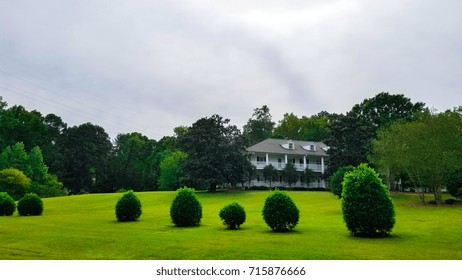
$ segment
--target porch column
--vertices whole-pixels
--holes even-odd
[[[307,167],[306,155],[304,155],[303,158],[304,169],[308,168]]]
[[[285,164],[289,163],[288,162],[288,156],[286,153],[285,158]]]
[[[266,153],[266,165],[269,165],[269,155],[270,154]]]
[[[325,171],[324,159],[325,158],[321,157],[321,171],[323,175]]]

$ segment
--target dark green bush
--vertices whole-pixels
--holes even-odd
[[[299,220],[299,210],[293,201],[288,195],[285,191],[276,190],[271,192],[269,196],[266,198],[262,214],[265,221],[270,228],[274,231],[279,232],[283,232],[292,230],[297,224]]]
[[[230,229],[234,229],[238,228],[244,223],[246,219],[246,215],[245,210],[240,204],[235,202],[225,206],[219,213],[219,215],[224,225],[225,225]]]
[[[141,216],[142,210],[142,206],[140,201],[133,191],[130,190],[123,195],[118,201],[115,208],[116,210],[116,214],[117,220],[121,222],[130,221],[135,221]]]
[[[432,200],[428,202],[428,204],[433,205],[437,205],[438,203],[434,200]]]
[[[394,226],[395,222],[395,216],[394,207],[389,192],[378,176],[377,172],[365,164],[362,164],[345,175],[343,183],[342,204],[342,208],[344,220],[348,229],[353,235],[362,236],[381,236],[388,235]]]
[[[340,199],[341,198],[342,192],[342,184],[344,177],[345,174],[353,170],[354,168],[355,167],[348,165],[350,166],[345,166],[341,167],[330,177],[329,186],[333,194],[337,195]]]
[[[170,214],[172,221],[175,225],[180,227],[195,226],[199,226],[202,216],[202,208],[201,204],[197,198],[196,194],[194,189],[184,187],[177,190],[177,194],[172,203],[170,209]]]
[[[16,209],[16,204],[13,198],[10,196],[5,192],[0,192],[0,216],[12,216]]]
[[[37,216],[42,215],[43,211],[43,203],[40,197],[34,193],[31,193],[27,194],[22,198],[18,201],[18,207],[17,205],[18,212],[20,216]]]
[[[452,199],[447,199],[446,198],[445,203],[449,205],[453,205],[456,201],[457,200],[450,198]]]

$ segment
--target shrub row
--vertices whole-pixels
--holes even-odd
[[[18,201],[17,207],[15,202],[13,198],[9,194],[5,192],[0,192],[0,216],[9,216],[13,215],[17,208],[19,215],[22,216],[33,216],[42,215],[43,211],[43,203],[40,197],[33,193],[27,194]]]
[[[266,198],[262,214],[265,221],[273,231],[283,232],[292,230],[297,225],[299,218],[299,211],[295,204],[285,191],[275,190]],[[184,187],[177,190],[177,194],[171,203],[170,212],[170,216],[174,224],[179,227],[183,227],[196,226],[200,225],[202,214],[202,206],[195,193],[194,189]],[[132,191],[127,191],[119,200],[116,205],[116,216],[119,221],[135,221],[141,216],[141,202]],[[245,222],[246,216],[245,209],[238,203],[234,202],[223,207],[219,213],[219,216],[223,223],[230,229],[234,229],[238,228]]]

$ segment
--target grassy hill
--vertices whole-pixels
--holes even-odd
[[[359,238],[350,236],[343,221],[340,200],[328,192],[289,192],[301,211],[299,224],[293,233],[273,233],[262,219],[261,212],[268,192],[258,192],[198,193],[199,198],[203,206],[203,219],[200,227],[186,228],[175,228],[170,221],[169,208],[175,192],[157,192],[137,193],[143,205],[143,213],[137,222],[119,223],[115,217],[115,204],[122,194],[94,194],[44,199],[44,216],[30,217],[0,217],[0,259],[43,259],[47,260],[64,259],[161,259],[229,259],[322,259],[326,260],[347,259],[462,259],[462,206],[420,206],[417,196],[393,193],[397,222],[390,238],[376,239]],[[218,212],[223,206],[235,200],[245,207],[248,219],[239,230],[230,231],[219,221]]]

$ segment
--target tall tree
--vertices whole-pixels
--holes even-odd
[[[245,143],[241,134],[237,127],[229,124],[229,119],[224,119],[218,115],[214,115],[209,118],[202,118],[197,121],[182,135],[178,139],[180,149],[189,155],[185,163],[185,170],[190,180],[194,183],[196,187],[206,187],[213,193],[216,189],[217,185],[227,183],[235,183],[243,180],[245,172],[245,166],[244,162],[248,160]]]
[[[247,140],[249,145],[253,145],[271,137],[274,129],[275,124],[272,120],[272,115],[270,114],[270,110],[267,105],[264,105],[260,108],[256,108],[253,113],[252,118],[249,119],[247,123],[243,128],[243,135]]]
[[[423,102],[412,103],[410,99],[401,94],[390,94],[387,92],[382,92],[370,99],[366,99],[359,104],[357,104],[352,108],[351,113],[352,114],[363,121],[363,123],[367,124],[370,131],[375,135],[378,130],[388,126],[398,120],[402,120],[411,121],[416,114],[424,113],[425,105]]]
[[[294,183],[295,184],[298,181],[299,175],[294,164],[289,162],[290,163],[287,163],[282,172],[285,180],[289,185],[290,189]]]
[[[422,190],[421,196],[421,200],[424,201],[424,197],[423,188],[430,188],[434,193],[434,197],[437,202],[441,202],[441,190],[445,182],[447,175],[450,170],[458,170],[462,169],[462,160],[460,156],[462,153],[462,117],[453,111],[434,115],[428,113],[424,115],[418,120],[406,123],[395,123],[386,129],[379,131],[377,140],[373,142],[373,152],[370,158],[372,162],[381,168],[383,172],[393,175],[402,172],[408,175],[412,182],[418,189]]]
[[[274,137],[281,139],[303,140],[299,138],[299,133],[301,129],[301,121],[295,114],[291,113],[290,114],[286,113],[283,118],[284,119],[280,120],[277,126],[274,130]]]
[[[149,164],[149,157],[153,152],[157,141],[149,139],[149,138],[139,133],[130,133],[128,134],[120,134],[116,137],[110,158],[111,176],[110,180],[115,188],[128,188],[137,191],[146,190],[153,186],[155,182],[152,178],[148,178],[150,174],[146,172]]]
[[[267,165],[263,168],[263,175],[264,179],[269,181],[270,183],[270,188],[272,185],[272,181],[278,176],[278,172],[275,167],[271,164]]]
[[[329,173],[335,172],[340,166],[351,165],[356,166],[367,161],[367,156],[371,150],[371,142],[376,136],[379,129],[386,127],[397,121],[409,121],[424,112],[424,103],[412,103],[411,100],[403,95],[394,95],[384,92],[377,94],[374,98],[367,99],[353,107],[352,110],[345,115],[330,115],[329,123],[331,135],[327,143],[330,146]]]
[[[11,146],[18,142],[22,142],[27,150],[29,150],[36,146],[45,146],[48,142],[47,131],[47,127],[43,121],[42,115],[36,111],[29,112],[22,106],[14,106],[7,109],[4,108],[0,110],[0,149],[3,149],[7,146]]]
[[[174,152],[169,152],[169,153],[160,164],[159,189],[162,190],[175,190],[179,188],[183,187],[184,175],[182,166],[182,162],[187,158],[186,154],[180,151],[176,151]]]
[[[109,137],[102,127],[88,123],[77,126],[67,128],[57,142],[57,146],[58,150],[63,156],[61,160],[61,178],[65,187],[69,188],[73,193],[78,193],[82,190],[90,192],[108,192],[113,191],[113,186],[107,184],[108,159],[112,146]]]
[[[330,132],[328,125],[328,113],[322,112],[317,115],[313,115],[309,117],[305,116],[299,117],[292,113],[288,114],[286,113],[283,118],[278,124],[278,126],[274,130],[274,137],[282,139],[289,139],[307,141],[324,141],[329,138]]]
[[[356,166],[363,162],[367,162],[367,156],[369,149],[370,141],[373,137],[372,133],[368,128],[367,124],[365,124],[363,120],[359,119],[349,112],[345,115],[332,115],[329,122],[331,133],[331,135],[326,144],[330,147],[328,151],[329,156],[329,166],[328,170],[329,174],[333,174],[339,167],[349,165]]]

